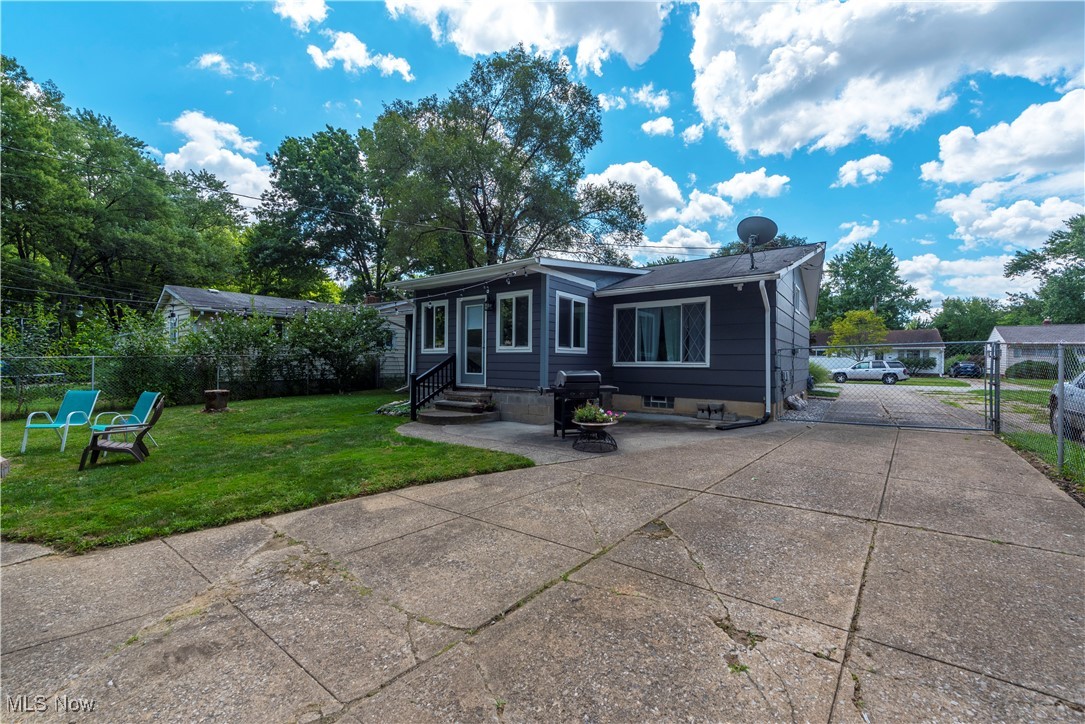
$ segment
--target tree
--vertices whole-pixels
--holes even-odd
[[[829,345],[838,349],[831,351],[838,356],[844,356],[861,361],[872,353],[872,346],[884,342],[888,331],[884,321],[879,315],[870,310],[855,310],[847,312],[832,323]]]
[[[790,247],[804,245],[808,243],[806,237],[793,236],[786,234],[778,234],[771,241],[755,248],[758,250]],[[717,257],[730,256],[748,252],[747,242],[741,241],[736,241],[723,245],[710,256]]]
[[[371,307],[322,308],[311,310],[305,317],[296,316],[289,322],[287,337],[294,348],[326,363],[335,372],[341,394],[347,382],[361,373],[365,366],[373,364],[391,344],[391,333],[378,313]]]
[[[670,255],[668,256],[664,256],[654,260],[645,263],[644,267],[649,267],[662,266],[671,264],[680,263],[682,260],[675,256]]]
[[[932,319],[932,325],[939,330],[944,341],[965,341],[986,340],[994,326],[998,324],[1003,311],[998,300],[980,297],[958,298],[950,298],[944,300],[942,310]]]
[[[598,184],[583,183],[583,158],[601,139],[601,114],[597,98],[586,85],[569,80],[569,64],[532,54],[521,46],[476,62],[468,79],[456,87],[445,100],[429,97],[416,103],[392,102],[374,125],[367,158],[386,202],[384,217],[401,253],[423,266],[437,258],[442,244],[455,244],[454,256],[441,260],[460,268],[498,263],[543,252],[563,251],[594,260],[639,241],[646,220],[633,185],[613,182]]]
[[[869,242],[855,245],[844,254],[836,256],[826,264],[826,280],[822,288],[815,328],[829,328],[832,322],[850,311],[874,310],[891,329],[902,329],[911,317],[930,308],[930,301],[918,297],[918,290],[899,276],[896,257],[887,245],[877,247]]]
[[[1041,249],[1015,253],[1014,258],[1004,266],[1007,279],[1031,274],[1039,282],[1036,297],[1040,320],[1048,319],[1057,324],[1085,323],[1085,215],[1078,214],[1065,222],[1066,229],[1060,229],[1051,233]],[[1013,297],[1014,306],[1028,307],[1031,298],[1027,295]]]

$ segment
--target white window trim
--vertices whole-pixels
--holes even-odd
[[[420,315],[421,323],[421,348],[423,353],[447,353],[448,349],[448,327],[449,323],[448,300],[442,300],[440,301],[431,301],[423,302]],[[426,316],[426,310],[431,305],[434,310],[438,307],[443,307],[445,311],[444,316],[444,345],[441,347],[426,347],[425,342],[426,338],[425,327],[427,323]]]
[[[612,365],[618,367],[650,367],[673,368],[709,368],[711,364],[711,298],[707,296],[689,298],[657,300],[613,305]],[[618,331],[617,318],[618,311],[625,308],[677,306],[702,302],[705,306],[705,362],[617,362],[617,335]],[[635,339],[634,344],[634,354],[638,346]]]
[[[495,348],[497,353],[530,353],[533,349],[533,290],[521,290],[517,291],[498,293],[496,297],[496,321]],[[502,344],[501,303],[503,299],[522,297],[527,295],[528,303],[528,317],[527,344],[519,346],[507,346]],[[515,326],[515,317],[513,321]]]
[[[585,297],[564,292],[556,291],[555,314],[555,353],[568,354],[580,354],[584,355],[588,354],[589,342],[588,338],[589,326],[588,319],[590,306],[589,300]],[[561,335],[561,323],[560,302],[562,298],[583,303],[585,308],[584,323],[583,347],[562,347],[559,343]]]

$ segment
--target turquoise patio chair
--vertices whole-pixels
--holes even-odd
[[[146,424],[156,402],[161,395],[159,392],[143,391],[137,401],[131,413],[105,412],[97,413],[91,426],[91,434],[104,432],[107,427],[119,425],[141,425]],[[146,435],[156,447],[160,446],[148,432]],[[112,416],[107,423],[100,423],[101,418]]]
[[[55,418],[43,411],[32,412],[28,417],[24,431],[24,435],[20,452],[25,452],[29,430],[34,429],[53,429],[61,439],[61,452],[64,451],[69,428],[90,424],[94,406],[99,395],[100,390],[68,390],[65,395]],[[49,421],[36,423],[31,422],[36,415],[43,415]]]

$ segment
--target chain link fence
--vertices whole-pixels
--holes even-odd
[[[1004,344],[1002,352],[1002,377],[1000,395],[1001,430],[1006,440],[1015,446],[1036,454],[1054,467],[1065,477],[1085,486],[1085,346],[1069,345],[1024,345]]]
[[[178,355],[139,356],[12,357],[4,359],[0,368],[0,415],[5,419],[24,417],[31,411],[56,412],[65,392],[70,389],[97,389],[101,391],[97,405],[98,409],[124,409],[131,406],[143,390],[163,392],[169,405],[202,404],[204,389],[228,389],[232,400],[344,392],[383,387],[401,381],[401,376],[383,377],[379,361],[361,361],[340,378],[328,365],[312,357],[295,355],[217,357]]]

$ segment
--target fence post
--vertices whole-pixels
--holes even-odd
[[[1065,348],[1061,342],[1057,347],[1057,406],[1055,414],[1057,449],[1057,471],[1062,475],[1065,461],[1065,431],[1064,426],[1065,394],[1066,382],[1065,377],[1064,354]]]
[[[417,420],[416,389],[416,381],[418,376],[416,372],[411,372],[408,379],[410,402],[410,414],[412,422]]]
[[[992,412],[992,430],[996,435],[1001,433],[1001,410],[1000,405],[1001,379],[1001,344],[998,342],[991,342],[992,348],[992,353],[991,357],[992,363],[993,387]]]
[[[90,359],[91,361],[91,390],[96,389],[95,380],[95,364],[96,358],[93,354]]]

